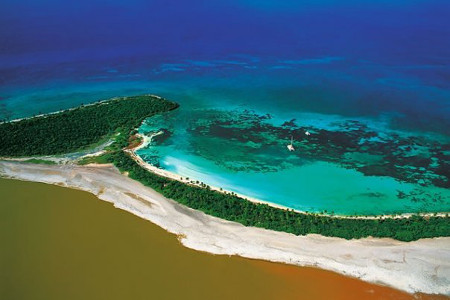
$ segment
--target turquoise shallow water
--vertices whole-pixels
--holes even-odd
[[[212,164],[208,161],[198,157],[186,155],[179,152],[171,151],[162,159],[162,167],[183,176],[252,197],[303,211],[325,211],[329,213],[348,214],[361,214],[365,215],[395,213],[401,212],[440,211],[442,203],[427,202],[413,203],[408,199],[401,200],[397,198],[397,192],[402,191],[408,193],[418,188],[426,192],[438,192],[448,197],[448,191],[443,189],[429,188],[423,189],[412,184],[401,183],[391,178],[375,176],[367,177],[358,172],[345,169],[330,163],[318,162],[273,173],[258,173],[232,172]]]
[[[392,176],[387,173],[383,176],[367,175],[356,169],[369,165],[390,164],[383,155],[373,155],[363,152],[354,151],[345,153],[342,160],[329,160],[336,154],[320,156],[312,155],[301,147],[309,141],[295,141],[294,146],[298,148],[293,154],[287,151],[288,137],[279,141],[273,139],[269,132],[262,132],[262,136],[267,135],[256,142],[251,130],[261,130],[261,123],[254,124],[251,115],[245,115],[246,121],[250,118],[252,127],[248,128],[247,123],[232,118],[243,109],[229,107],[224,117],[232,119],[232,128],[245,128],[244,132],[250,132],[244,141],[233,136],[233,132],[209,131],[201,136],[193,130],[193,124],[205,127],[208,122],[215,124],[217,112],[211,113],[211,109],[183,108],[168,115],[150,119],[139,128],[141,133],[149,135],[162,129],[164,133],[156,137],[150,145],[138,152],[146,161],[190,179],[291,208],[304,211],[323,212],[350,215],[368,215],[416,212],[433,212],[448,211],[450,207],[450,190],[444,186],[437,186],[423,179],[432,178],[435,174],[422,173],[410,166],[399,166],[403,168],[412,168],[412,172],[407,172],[409,178],[396,178],[403,175],[399,171]],[[347,122],[347,118],[334,115],[307,114],[302,123],[337,131],[342,130],[335,123]],[[385,142],[391,134],[403,134],[410,139],[410,133],[393,131],[380,121],[371,123],[369,119],[365,119],[366,123],[373,125],[379,132],[379,137],[373,138],[375,145]],[[268,123],[280,123],[279,118],[272,117]],[[220,107],[220,119],[223,118],[224,107]],[[441,136],[433,136],[435,140],[446,139]],[[342,163],[344,159],[352,165]],[[416,132],[419,137],[427,136]],[[407,156],[411,153],[401,154]]]
[[[395,68],[352,61],[345,58],[309,57],[286,60],[270,59],[249,56],[237,59],[169,60],[152,67],[122,68],[113,64],[96,67],[92,70],[78,70],[77,76],[62,76],[56,80],[43,81],[35,85],[13,85],[0,87],[2,115],[12,118],[32,115],[41,112],[49,112],[115,96],[151,93],[160,95],[180,103],[180,110],[148,120],[139,130],[148,135],[160,130],[165,131],[147,148],[138,152],[148,162],[186,177],[239,193],[299,210],[345,214],[362,214],[367,215],[418,212],[450,212],[450,190],[448,184],[448,169],[450,157],[449,137],[442,119],[444,111],[435,112],[435,107],[423,111],[422,122],[414,122],[422,104],[410,106],[404,104],[412,93],[432,95],[435,104],[442,105],[449,92],[426,84],[417,85]],[[293,136],[296,152],[288,152],[285,147]],[[378,79],[374,82],[370,77],[376,74]],[[353,67],[343,68],[342,63]]]

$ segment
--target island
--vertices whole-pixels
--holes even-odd
[[[178,108],[178,104],[155,95],[120,97],[53,113],[0,123],[0,176],[10,178],[50,183],[90,191],[103,200],[111,202],[116,206],[154,223],[177,235],[182,243],[188,247],[217,254],[228,254],[300,265],[316,266],[373,282],[377,282],[410,292],[450,294],[450,219],[448,214],[408,214],[397,216],[344,216],[296,211],[267,203],[173,174],[148,164],[136,154],[137,149],[147,144],[155,136],[143,136],[136,130],[144,120],[154,115],[164,113]]]

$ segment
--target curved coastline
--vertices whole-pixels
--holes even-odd
[[[142,184],[123,175],[114,166],[102,165],[75,166],[71,165],[49,165],[29,164],[1,161],[0,166],[0,175],[4,177],[59,185],[91,192],[102,200],[113,203],[115,207],[125,210],[154,223],[168,231],[178,235],[180,240],[186,247],[215,254],[238,255],[243,257],[266,260],[302,266],[314,266],[375,283],[379,283],[412,293],[421,293],[450,295],[450,237],[426,239],[410,242],[402,242],[391,239],[366,238],[357,240],[349,240],[312,234],[300,236],[253,227],[246,227],[240,224],[220,219],[186,207],[166,198]]]
[[[264,200],[227,190],[217,186],[198,184],[192,180],[186,180],[180,175],[175,173],[152,165],[140,157],[137,151],[148,146],[151,142],[153,137],[158,135],[162,132],[157,132],[147,136],[136,131],[151,114],[132,127],[129,134],[141,141],[139,143],[120,148],[125,152],[141,167],[157,175],[189,185],[202,187],[206,186],[211,190],[225,194],[230,194],[254,203],[267,205],[274,208],[292,211],[300,214],[318,216],[324,216],[332,218],[351,219],[365,219],[370,220],[408,218],[412,216],[431,217],[447,217],[450,212],[446,211],[419,213],[410,213],[375,215],[348,215],[336,213],[310,212],[301,210]],[[77,151],[55,155],[55,154],[23,156],[10,156],[6,155],[0,156],[0,160],[15,161],[32,162],[37,159],[43,162],[47,161],[51,163],[65,164],[70,163],[77,163],[80,159],[102,155],[108,153],[105,148],[119,142],[114,139],[121,134],[119,132],[113,137],[109,137],[102,145],[97,145],[93,148],[87,148],[81,152]],[[17,123],[24,120],[43,119],[52,116],[56,116],[61,113],[65,113],[75,111],[80,108],[85,108],[112,103],[113,101],[126,100],[139,97],[146,97],[152,99],[160,100],[164,102],[168,102],[168,100],[157,95],[153,94],[146,94],[139,96],[133,96],[115,97],[108,99],[104,99],[84,105],[54,112],[16,119],[6,122],[0,122],[0,126],[4,123]],[[176,106],[168,110],[176,109],[179,105],[173,102],[171,102]]]
[[[109,127],[109,131],[114,130],[119,132],[111,139],[112,144],[108,148],[89,154],[76,152],[63,155],[64,160],[58,161],[65,164],[112,163],[131,178],[184,205],[223,219],[240,223],[246,226],[253,226],[302,235],[313,233],[329,236],[349,239],[369,237],[370,236],[379,238],[388,237],[403,241],[413,241],[421,238],[448,237],[450,233],[447,224],[447,215],[414,214],[379,216],[351,216],[331,215],[298,211],[279,205],[251,198],[194,181],[155,167],[145,162],[136,151],[147,145],[158,132],[154,132],[152,136],[139,135],[137,129],[148,116],[178,108],[178,104],[154,95],[143,95],[141,96],[113,98],[106,111],[100,101],[99,109],[113,118],[116,129]],[[41,129],[39,133],[48,129],[53,138],[48,144],[42,142],[45,137],[30,135],[29,124],[19,122],[14,131],[32,143],[23,144],[16,136],[12,147],[10,140],[2,152],[14,156],[18,155],[11,147],[27,154],[60,153],[59,147],[71,136],[64,119],[65,114],[54,114],[53,120],[63,128],[62,133],[53,129],[45,119],[47,117],[38,118],[34,125]],[[91,119],[95,113],[83,106],[71,115],[76,127],[87,135],[94,135],[97,139],[102,137],[96,133],[91,131],[98,126],[94,126]],[[84,135],[74,134],[74,140],[78,147],[74,147],[72,139],[69,149],[64,145],[64,150],[78,149],[81,144],[85,144]],[[48,156],[27,156],[25,162],[36,162],[49,163],[44,158]],[[92,127],[83,128],[81,120],[86,121]],[[103,126],[107,123],[105,116],[99,121]],[[135,99],[125,106],[122,100]],[[51,164],[55,162],[49,155]],[[137,115],[130,114],[133,110]],[[19,156],[19,161],[24,159]]]
[[[231,191],[215,186],[207,185],[212,190],[226,194],[233,194],[243,199],[259,204],[265,204],[275,208],[293,211],[302,214],[313,214],[324,215],[330,217],[352,219],[369,219],[400,218],[408,218],[414,215],[418,215],[423,217],[434,216],[444,217],[450,212],[428,213],[406,213],[391,215],[393,214],[366,216],[360,215],[356,216],[339,214],[335,214],[313,213],[295,209],[268,201],[266,201]],[[138,133],[135,135],[141,139],[141,143],[132,148],[125,149],[124,151],[128,153],[132,159],[143,168],[155,174],[187,184],[196,185],[195,181],[185,179],[180,175],[175,173],[155,166],[145,161],[137,152],[139,150],[148,146],[152,141],[153,137],[159,135],[160,131],[149,136]]]
[[[348,240],[336,237],[326,237],[318,234],[296,235],[289,233],[248,226],[218,218],[188,207],[165,197],[154,190],[122,174],[112,165],[94,165],[78,166],[73,164],[74,159],[70,159],[59,165],[45,165],[20,162],[24,158],[20,158],[15,162],[0,160],[0,176],[8,178],[54,184],[91,192],[101,199],[113,203],[115,207],[120,208],[152,222],[172,233],[177,234],[184,245],[190,248],[215,254],[226,254],[303,266],[314,266],[375,283],[379,283],[412,293],[421,293],[450,295],[450,237],[425,238],[411,242],[403,242],[388,238],[365,238]],[[151,141],[151,137],[141,136],[139,144],[118,149],[127,153],[140,168],[144,168],[159,176],[170,178],[186,184],[195,185],[175,174],[148,164],[137,155],[136,151]],[[282,209],[287,208],[238,194],[242,198],[257,203],[262,203]],[[411,215],[389,216],[385,218],[409,217]],[[218,188],[210,187],[220,192],[231,193]],[[355,217],[335,215],[336,218],[344,217],[351,218]],[[377,217],[356,217],[357,218],[381,218]],[[92,153],[87,156],[96,155]]]

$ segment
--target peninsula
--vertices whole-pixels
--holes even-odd
[[[400,217],[363,217],[351,218],[298,212],[248,200],[233,193],[219,190],[179,178],[163,176],[164,172],[150,172],[136,154],[135,149],[144,142],[145,137],[138,135],[136,129],[146,118],[175,109],[177,104],[157,96],[146,95],[116,98],[60,112],[0,124],[0,156],[4,157],[0,164],[0,176],[5,177],[56,184],[89,191],[120,208],[153,222],[171,232],[178,234],[182,243],[188,247],[213,253],[235,255],[301,265],[310,265],[332,270],[373,282],[378,282],[411,292],[450,294],[450,234],[449,217],[445,215],[415,215]]]

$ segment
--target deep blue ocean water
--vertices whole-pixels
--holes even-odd
[[[389,176],[370,176],[320,157],[287,156],[285,147],[264,131],[265,141],[271,140],[271,147],[261,147],[262,142],[253,141],[251,145],[235,137],[225,138],[216,130],[219,120],[239,124],[232,115],[254,114],[262,116],[270,113],[270,123],[280,127],[283,122],[296,119],[296,124],[331,129],[333,123],[357,120],[386,135],[396,132],[402,135],[424,136],[441,145],[448,145],[450,136],[450,2],[441,0],[379,1],[326,0],[318,1],[233,0],[197,1],[45,1],[4,0],[0,4],[0,119],[9,119],[57,110],[114,96],[147,93],[158,94],[180,103],[180,111],[166,119],[165,125],[145,124],[141,130],[145,133],[165,127],[171,133],[162,143],[152,145],[141,153],[148,160],[182,175],[269,201],[304,210],[368,214],[427,211],[450,211],[450,189],[416,178],[413,183]],[[433,156],[415,149],[407,155]],[[211,131],[200,131],[200,122],[207,122]],[[427,193],[436,201],[416,200]],[[450,155],[443,147],[443,163]],[[414,196],[398,198],[399,191]],[[257,125],[246,129],[251,133],[261,126]],[[289,143],[289,134],[281,135]],[[438,161],[428,164],[432,170]],[[417,168],[418,176],[426,176]]]

